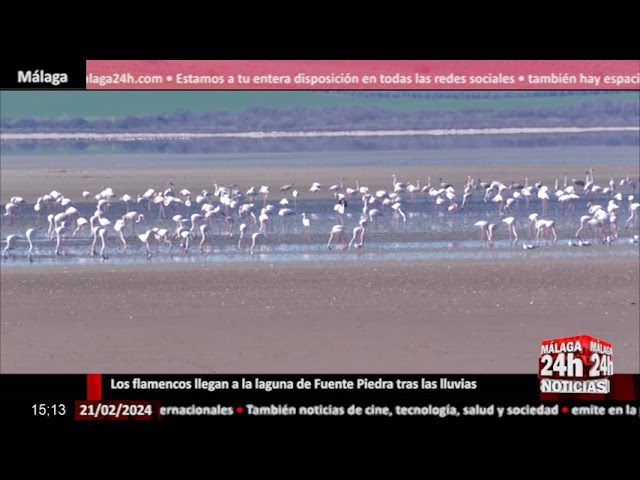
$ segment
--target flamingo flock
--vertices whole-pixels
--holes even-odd
[[[108,186],[95,195],[86,190],[81,193],[83,201],[77,204],[56,189],[30,203],[24,197],[14,196],[4,205],[3,228],[12,229],[21,215],[31,219],[28,213],[31,209],[38,224],[46,217],[47,230],[31,227],[23,234],[12,233],[5,238],[4,259],[23,241],[28,244],[27,259],[33,263],[34,239],[39,238],[52,244],[51,255],[67,256],[66,243],[72,239],[88,240],[87,255],[108,260],[115,247],[126,255],[132,242],[140,246],[148,259],[165,247],[168,254],[189,252],[191,247],[207,254],[215,242],[238,235],[236,250],[254,254],[267,242],[276,222],[286,231],[291,221],[302,226],[303,242],[312,243],[313,215],[299,211],[302,195],[293,181],[279,188],[280,200],[270,202],[271,188],[265,185],[250,187],[243,192],[238,185],[224,186],[213,182],[213,189],[204,189],[194,194],[186,188],[178,190],[171,181],[162,189],[149,188],[141,194],[118,194]],[[406,183],[391,175],[390,189],[370,189],[356,179],[354,188],[346,186],[344,178],[327,188],[321,182],[314,182],[307,190],[309,199],[323,198],[334,200],[333,207],[327,214],[336,220],[328,232],[327,250],[363,249],[370,230],[375,232],[381,221],[398,229],[411,222],[411,214],[422,209],[443,217],[452,217],[470,209],[492,218],[478,221],[473,225],[479,228],[481,244],[491,249],[498,238],[508,238],[511,246],[518,246],[526,236],[523,249],[556,244],[558,240],[555,217],[578,215],[576,209],[586,201],[586,207],[576,224],[576,230],[568,244],[572,246],[586,246],[596,243],[613,243],[619,240],[621,230],[640,229],[640,204],[636,198],[637,181],[628,175],[618,180],[612,178],[604,188],[595,182],[593,168],[585,172],[585,179],[569,179],[566,173],[552,185],[531,182],[526,177],[523,183],[500,181],[494,178],[488,183],[469,176],[459,190],[442,179],[432,185],[430,176],[425,182]],[[90,203],[95,205],[91,215],[82,216],[80,212]],[[638,235],[631,234],[629,242],[638,244]],[[348,225],[355,217],[355,225]],[[584,238],[589,233],[591,241]]]

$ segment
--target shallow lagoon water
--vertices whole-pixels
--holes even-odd
[[[62,255],[55,255],[56,235],[49,242],[47,213],[36,214],[31,204],[23,205],[15,218],[2,217],[2,249],[6,244],[6,236],[16,233],[20,238],[2,261],[2,268],[31,267],[38,265],[62,265],[66,266],[99,264],[124,265],[174,263],[181,264],[209,264],[239,262],[260,262],[387,261],[406,262],[426,260],[444,260],[448,261],[547,258],[551,259],[609,257],[626,257],[637,261],[640,256],[640,246],[630,241],[639,231],[634,225],[624,229],[628,217],[628,192],[619,204],[618,239],[610,244],[602,244],[587,227],[581,238],[590,242],[590,246],[568,246],[574,240],[581,216],[587,213],[589,201],[606,207],[610,198],[605,196],[578,199],[574,211],[568,211],[554,199],[550,200],[545,218],[555,220],[558,239],[556,244],[542,240],[538,246],[536,240],[530,237],[528,215],[541,212],[540,200],[531,200],[528,210],[523,201],[502,213],[492,201],[484,202],[482,192],[476,192],[463,211],[449,212],[446,208],[438,209],[426,194],[417,195],[413,201],[408,194],[403,196],[402,209],[406,216],[406,221],[396,216],[391,208],[378,206],[384,215],[367,225],[365,244],[362,248],[327,248],[330,231],[340,220],[333,210],[336,200],[323,198],[297,202],[295,215],[284,218],[274,215],[264,237],[256,244],[254,255],[250,254],[251,234],[259,229],[251,217],[244,219],[234,216],[231,238],[228,233],[229,224],[222,215],[216,217],[200,251],[201,238],[199,230],[185,253],[181,251],[179,241],[175,240],[170,254],[168,245],[151,243],[151,257],[147,259],[142,242],[137,236],[154,227],[175,229],[176,223],[170,219],[177,213],[188,219],[192,213],[200,213],[200,207],[179,205],[177,209],[167,209],[165,219],[160,219],[157,205],[134,204],[129,207],[145,214],[145,220],[132,229],[129,224],[124,230],[128,248],[124,254],[112,226],[108,226],[104,259],[100,256],[101,240],[96,241],[97,255],[91,255],[92,241],[87,226],[73,238],[74,224],[62,241]],[[350,197],[342,220],[345,226],[345,242],[349,242],[362,214],[363,204],[360,196]],[[499,225],[491,249],[481,239],[480,228],[473,225],[481,219]],[[122,202],[115,202],[104,216],[113,223],[128,210]],[[501,220],[509,216],[516,217],[517,246],[511,244],[506,224]],[[95,211],[95,203],[78,203],[73,206],[78,209],[81,216],[88,219]],[[24,232],[29,228],[37,229],[33,241],[32,263],[27,261],[28,244]],[[306,240],[301,219],[302,211],[311,219],[311,236]],[[241,250],[238,249],[239,225],[244,222],[248,227]],[[263,203],[255,199],[257,216]],[[534,245],[534,249],[524,249],[523,245]],[[289,195],[289,208],[293,208],[293,201]],[[275,198],[273,202],[277,212],[279,206]],[[184,226],[190,228],[190,220]]]

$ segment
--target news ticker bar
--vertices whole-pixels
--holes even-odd
[[[86,374],[0,374],[0,382],[4,399],[82,399],[91,401],[141,399],[166,400],[205,400],[216,399],[248,401],[257,399],[288,398],[295,400],[331,400],[342,397],[347,401],[376,399],[471,401],[554,401],[567,399],[607,401],[640,401],[640,374],[615,374],[609,378],[609,392],[605,394],[594,394],[546,390],[541,387],[541,378],[534,374],[433,375],[407,374],[232,374],[162,374],[111,374],[91,373]]]
[[[95,401],[81,400],[74,403],[73,419],[77,421],[110,420],[150,420],[229,417],[305,417],[309,418],[322,417],[380,417],[471,418],[520,418],[581,417],[609,417],[640,421],[640,402],[604,406],[600,404],[580,405],[564,403],[546,404],[541,403],[531,404],[498,405],[492,404],[460,404],[456,405],[439,403],[405,404],[397,405],[390,402],[366,403],[353,403],[327,402],[319,404],[311,402],[298,405],[284,402],[253,404],[166,404],[160,401],[121,400]],[[51,406],[44,404],[34,404],[31,408],[33,414],[52,417]],[[56,415],[62,415],[63,403],[54,408]],[[36,413],[36,409],[40,409],[40,413]]]
[[[109,60],[43,61],[31,60],[3,66],[1,89],[156,90],[636,90],[640,89],[640,60]]]
[[[559,394],[550,397],[540,392],[540,378],[536,375],[315,375],[264,375],[258,374],[224,375],[113,375],[93,373],[85,375],[30,375],[0,374],[2,390],[2,410],[7,418],[37,420],[49,419],[58,421],[204,419],[228,417],[314,417],[483,418],[590,417],[640,419],[640,375],[613,375],[610,379],[611,390],[606,396]]]

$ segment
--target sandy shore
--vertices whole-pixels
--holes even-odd
[[[588,263],[569,261],[549,263],[536,259],[529,262],[490,262],[361,263],[276,264],[123,266],[49,267],[3,269],[1,277],[2,311],[1,342],[2,372],[211,373],[253,372],[258,373],[351,372],[383,373],[536,373],[540,340],[585,333],[612,342],[617,372],[639,372],[639,267],[633,262],[595,259]]]

